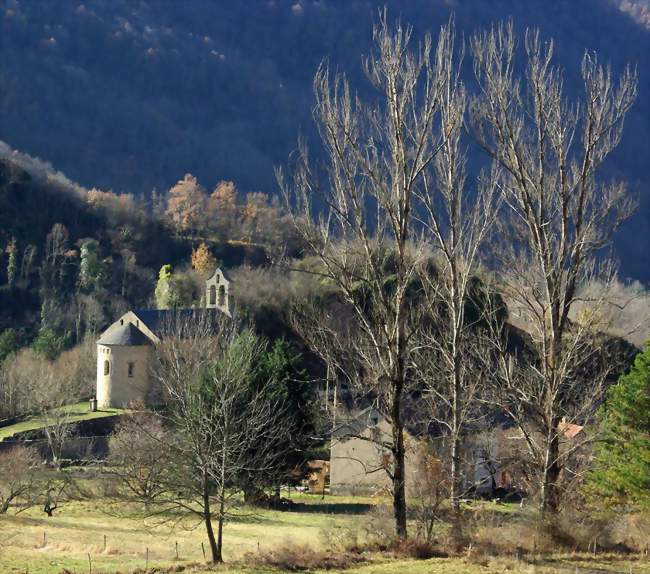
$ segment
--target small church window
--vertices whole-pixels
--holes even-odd
[[[134,376],[135,368],[135,363],[133,362],[129,362],[128,365],[128,377],[132,378]]]
[[[216,303],[216,288],[213,284],[210,288],[209,303],[211,305],[215,305]]]
[[[222,284],[219,288],[219,306],[224,306],[225,304],[225,288]]]
[[[104,363],[104,375],[106,376],[110,374],[110,364],[108,360],[105,360]]]

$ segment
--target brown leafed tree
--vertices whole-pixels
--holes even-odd
[[[205,191],[202,186],[198,183],[197,178],[190,174],[186,174],[176,185],[169,190],[167,204],[166,214],[170,219],[181,231],[196,230],[199,226],[204,215],[207,198]]]
[[[553,42],[543,42],[537,32],[526,32],[524,44],[524,69],[519,73],[516,41],[512,25],[502,25],[474,36],[472,43],[475,74],[480,92],[472,103],[473,132],[483,149],[495,160],[504,174],[498,186],[506,208],[502,214],[502,241],[494,252],[499,264],[501,284],[512,315],[530,333],[535,359],[526,363],[503,358],[500,387],[495,395],[523,432],[537,465],[542,512],[556,512],[561,502],[560,478],[564,459],[560,451],[562,422],[585,422],[598,399],[607,369],[599,369],[583,378],[579,373],[599,350],[591,320],[575,323],[569,319],[583,286],[596,279],[602,287],[612,284],[615,276],[604,252],[610,245],[612,234],[634,207],[622,183],[605,183],[599,169],[621,140],[624,117],[636,98],[637,75],[628,68],[617,78],[589,52],[582,59],[583,94],[578,101],[567,100],[561,70],[553,64]],[[606,301],[608,289],[603,287],[591,309]]]
[[[240,217],[239,196],[238,190],[233,182],[229,181],[222,181],[217,184],[208,201],[209,223],[209,227],[214,230],[222,239],[232,239],[238,225]]]
[[[255,192],[246,194],[246,202],[243,207],[242,214],[242,223],[247,241],[259,241],[262,237],[262,231],[270,229],[274,225],[279,223],[279,215],[270,204],[268,195],[260,192]]]
[[[202,276],[206,278],[212,275],[217,267],[217,261],[210,251],[208,247],[205,243],[201,243],[197,248],[193,249],[191,259],[191,264],[193,269]]]
[[[425,250],[418,240],[419,220],[428,213],[419,208],[420,194],[445,137],[440,128],[441,103],[454,77],[453,34],[447,26],[442,29],[435,50],[429,35],[417,46],[410,45],[412,30],[398,23],[391,31],[384,13],[374,31],[375,51],[364,60],[364,69],[377,96],[367,103],[354,95],[346,77],[332,74],[326,63],[322,64],[315,77],[315,117],[327,158],[326,174],[312,171],[305,148],[298,154],[292,180],[289,184],[279,171],[278,176],[294,224],[308,248],[320,261],[319,273],[337,290],[351,316],[350,330],[357,335],[353,347],[355,364],[359,365],[364,385],[376,395],[392,425],[391,465],[388,469],[392,484],[395,525],[398,538],[407,537],[405,485],[405,456],[403,400],[409,383],[412,353],[418,321],[414,320],[410,289],[418,274]]]

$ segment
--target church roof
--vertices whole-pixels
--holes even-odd
[[[189,309],[142,309],[133,311],[140,321],[158,337],[162,336],[174,326],[179,321],[183,321],[187,319],[194,321],[207,318],[208,320],[212,320],[221,312],[216,309],[187,308]]]
[[[105,334],[99,339],[98,344],[104,345],[129,346],[137,346],[150,345],[152,342],[141,330],[131,323],[128,323]]]

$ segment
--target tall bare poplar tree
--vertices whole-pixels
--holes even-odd
[[[564,456],[562,449],[562,420],[585,422],[600,392],[605,372],[579,376],[597,351],[592,329],[597,312],[578,323],[569,318],[583,286],[593,279],[609,285],[615,276],[602,253],[610,244],[613,231],[631,212],[632,204],[621,183],[604,183],[598,172],[606,158],[620,142],[624,117],[636,98],[636,74],[627,68],[618,79],[591,54],[586,54],[582,63],[583,96],[576,102],[569,101],[564,93],[562,71],[552,64],[553,42],[542,43],[537,32],[525,33],[525,72],[517,74],[517,50],[512,25],[503,25],[473,37],[474,71],[481,91],[472,104],[473,128],[479,142],[505,173],[499,187],[507,208],[503,223],[503,240],[497,254],[504,291],[510,308],[531,335],[536,358],[531,365],[503,360],[500,392],[496,395],[523,433],[538,469],[542,512],[556,512],[561,500],[560,481]],[[598,297],[604,302],[607,289]]]
[[[440,114],[441,101],[454,74],[450,29],[442,28],[435,51],[429,35],[416,47],[410,46],[412,30],[398,23],[391,31],[384,13],[374,31],[375,51],[362,62],[377,97],[366,103],[354,95],[345,76],[332,74],[327,64],[321,65],[313,81],[316,98],[315,117],[328,160],[325,175],[312,172],[304,148],[298,155],[292,182],[288,183],[278,174],[294,224],[308,247],[319,258],[322,273],[336,288],[352,313],[352,320],[358,335],[354,349],[357,361],[362,366],[364,382],[380,400],[392,425],[392,460],[389,471],[392,482],[394,512],[397,536],[407,536],[404,462],[405,454],[402,404],[410,376],[411,358],[417,321],[413,321],[408,292],[416,277],[424,256],[424,250],[417,240],[417,190],[425,186],[425,176],[441,147],[443,136],[436,121]]]
[[[448,66],[445,71],[448,75],[440,103],[439,127],[442,137],[441,148],[433,163],[432,174],[416,192],[422,215],[423,230],[433,249],[436,271],[431,274],[423,273],[422,278],[431,328],[424,329],[420,336],[422,345],[418,353],[417,367],[429,400],[428,414],[449,439],[448,464],[451,507],[457,513],[460,508],[462,443],[468,424],[474,421],[479,390],[484,376],[481,370],[484,365],[484,336],[479,333],[483,314],[480,282],[476,281],[482,247],[495,222],[498,200],[496,189],[496,170],[480,175],[475,186],[466,185],[466,159],[462,141],[468,96],[465,87],[458,77],[460,66]],[[453,35],[450,35],[449,51],[453,53]]]

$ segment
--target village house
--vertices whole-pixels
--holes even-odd
[[[330,449],[330,493],[336,495],[378,495],[390,493],[391,481],[386,470],[390,469],[391,459],[390,445],[392,440],[390,421],[376,408],[370,407],[359,412],[348,412],[344,422],[338,424],[332,434]],[[489,496],[501,491],[519,491],[526,486],[518,482],[518,470],[512,464],[513,460],[521,461],[522,453],[513,456],[514,452],[526,448],[522,433],[514,428],[498,428],[489,431],[472,434],[466,439],[462,490],[467,497],[484,495]],[[423,441],[406,431],[406,451],[405,465],[407,494],[418,496],[418,476],[421,471],[422,461],[419,449]],[[582,426],[562,420],[558,428],[563,444],[572,444],[583,432]],[[433,442],[440,441],[436,448],[444,449],[443,438],[429,437]]]
[[[332,433],[330,452],[330,493],[337,495],[377,495],[389,493],[391,486],[391,482],[386,470],[390,465],[392,455],[388,447],[392,439],[391,426],[388,419],[373,406],[359,412],[350,412],[343,422],[338,424]],[[414,482],[417,470],[416,457],[416,441],[410,434],[407,443],[406,470],[407,490]]]
[[[151,367],[154,346],[160,342],[165,328],[173,318],[180,316],[192,317],[198,312],[223,313],[231,317],[231,286],[230,281],[222,269],[218,269],[206,282],[205,293],[199,308],[185,309],[148,309],[128,311],[106,329],[97,342],[97,365],[96,396],[98,408],[124,408],[132,404],[155,404],[158,400],[156,387],[152,384]]]

